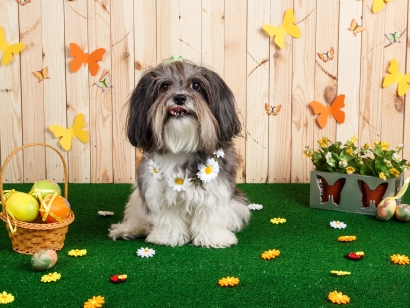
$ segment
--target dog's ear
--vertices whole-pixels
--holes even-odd
[[[208,93],[211,112],[216,119],[219,125],[219,141],[229,141],[240,133],[241,129],[241,124],[236,111],[234,95],[228,86],[218,74],[212,71],[209,71],[209,76],[208,81],[210,84],[210,88]]]
[[[154,82],[156,77],[154,71],[151,70],[144,73],[133,92],[128,103],[128,110],[126,126],[128,139],[132,145],[146,151],[150,151],[154,146],[153,133],[151,123],[148,117],[149,110],[155,99]]]

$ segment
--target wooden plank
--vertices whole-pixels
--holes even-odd
[[[90,121],[89,130],[90,134],[91,164],[91,182],[96,183],[109,183],[113,182],[113,142],[112,138],[113,134],[112,129],[112,93],[111,89],[104,91],[95,85],[99,81],[111,75],[111,37],[110,13],[112,1],[108,0],[101,1],[88,0],[88,46],[90,54],[100,47],[106,49],[102,61],[98,62],[99,66],[98,72],[95,76],[89,75],[89,89],[90,97],[89,101],[90,115]]]
[[[126,115],[124,108],[128,98],[134,87],[134,36],[133,29],[134,5],[132,0],[124,1],[112,1],[111,27],[112,63],[112,75],[114,84],[113,93],[113,161],[114,183],[131,183],[135,181],[135,150],[126,139],[125,125]]]
[[[64,1],[65,21],[66,70],[67,96],[67,127],[72,126],[74,118],[80,113],[85,114],[86,128],[90,133],[90,118],[89,95],[89,72],[88,67],[82,67],[75,73],[70,70],[70,63],[73,58],[70,55],[69,43],[75,43],[85,52],[89,52],[87,36],[88,36],[87,25],[87,1]],[[69,178],[71,183],[89,183],[91,178],[90,169],[90,144],[84,144],[78,140],[73,140],[71,149],[68,153],[69,168]]]
[[[404,123],[403,144],[405,145],[403,149],[403,158],[410,160],[410,108],[404,108]],[[406,30],[401,37],[402,41],[401,44],[406,44],[406,47],[410,39],[410,35],[409,31],[410,27],[410,5],[408,6],[407,17]],[[406,48],[406,73],[410,73],[410,55],[409,48]],[[409,106],[409,101],[410,93],[407,93],[404,97],[404,101],[405,105]],[[404,174],[406,177],[410,176],[410,171],[406,170]]]
[[[269,45],[271,42],[270,38],[261,29],[264,24],[270,22],[270,4],[269,0],[260,1],[252,0],[248,0],[247,43],[247,114],[246,121],[247,125],[246,138],[246,183],[263,183],[267,181],[268,173],[268,121],[264,109],[264,103],[268,100],[269,83],[268,85],[269,75]]]
[[[179,30],[179,0],[157,0],[157,34],[156,38],[157,44],[157,63],[159,63],[173,55],[178,55],[180,51]]]
[[[236,179],[240,184],[246,181],[245,147],[246,123],[246,68],[246,44],[247,30],[246,26],[247,18],[247,0],[225,0],[225,43],[224,64],[225,62],[224,73],[225,81],[232,91],[235,97],[239,116],[242,124],[241,136],[235,139],[235,145],[240,161]]]
[[[270,106],[282,106],[278,115],[269,115],[265,113],[264,116],[268,118],[269,132],[269,172],[268,182],[272,183],[287,182],[291,181],[291,174],[289,154],[291,151],[291,142],[292,138],[291,133],[291,122],[292,106],[291,101],[293,60],[292,56],[293,46],[293,40],[291,36],[285,36],[285,48],[281,49],[274,42],[272,37],[269,42],[270,49],[269,96],[265,102]],[[284,12],[288,9],[293,7],[293,0],[281,1],[281,5],[271,0],[270,15],[270,24],[277,27],[283,23]],[[265,108],[262,105],[258,108]]]
[[[189,60],[197,64],[201,64],[201,0],[180,0],[179,19],[179,53],[184,59]]]
[[[337,94],[345,94],[345,106],[343,110],[346,116],[344,125],[338,126],[336,140],[343,142],[349,139],[354,135],[358,136],[359,122],[360,83],[361,73],[361,42],[362,34],[358,33],[355,37],[352,31],[347,30],[350,26],[351,22],[353,18],[361,23],[362,10],[363,2],[354,0],[345,0],[340,3],[339,34],[339,43],[335,56],[338,62],[337,89]]]
[[[0,80],[2,80],[0,87],[0,121],[2,124],[2,129],[0,129],[0,165],[3,166],[4,162],[10,153],[22,145],[22,121],[21,98],[20,67],[20,54],[14,56],[12,61],[6,66],[0,66]],[[18,5],[16,1],[12,0],[7,0],[0,4],[0,18],[7,42],[13,44],[20,41],[19,23],[18,14]],[[23,182],[23,154],[20,150],[12,159],[7,166],[4,178],[4,183],[19,183]],[[26,49],[21,52],[26,52]]]
[[[305,146],[313,144],[313,127],[315,119],[312,115],[309,104],[314,98],[314,70],[316,53],[315,52],[315,41],[311,38],[315,38],[316,26],[316,11],[315,3],[311,1],[304,1],[295,3],[294,11],[296,20],[301,32],[301,37],[293,40],[293,73],[294,75],[292,87],[292,141],[291,174],[292,182],[299,183],[305,183],[309,182],[311,167],[311,163],[301,155]]]
[[[38,67],[38,71],[44,67],[48,67],[48,74],[50,79],[46,79],[41,82],[44,88],[45,135],[45,142],[48,144],[58,148],[60,139],[54,137],[53,133],[47,128],[54,123],[66,123],[66,98],[65,75],[65,65],[66,57],[65,53],[64,30],[64,4],[62,1],[50,6],[48,0],[42,0],[41,5],[42,12],[43,64]],[[46,163],[47,179],[53,180],[62,183],[64,180],[63,165],[59,156],[53,152],[47,149],[46,154]],[[67,161],[67,153],[62,151],[65,160]]]

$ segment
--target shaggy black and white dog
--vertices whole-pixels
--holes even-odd
[[[132,145],[143,150],[145,158],[139,165],[137,173],[137,184],[125,208],[125,215],[123,221],[111,226],[109,236],[114,240],[118,238],[128,239],[146,236],[146,242],[173,246],[182,245],[190,242],[194,245],[219,248],[230,246],[238,242],[234,232],[240,230],[248,220],[250,215],[245,196],[236,189],[235,182],[238,158],[231,139],[240,133],[241,125],[236,112],[233,94],[221,77],[213,71],[176,57],[146,71],[133,92],[129,102],[127,125],[128,138]]]

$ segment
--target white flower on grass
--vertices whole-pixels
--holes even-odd
[[[344,222],[336,221],[332,221],[331,223],[330,221],[330,225],[332,228],[339,229],[343,229],[347,227],[347,226]]]
[[[325,157],[326,158],[326,162],[332,167],[334,167],[334,159],[332,157],[331,152],[328,152]]]
[[[152,160],[150,160],[148,164],[149,170],[153,175],[156,180],[161,180],[162,178],[162,174],[158,165]]]
[[[260,204],[249,204],[248,206],[249,210],[260,210],[264,207]]]
[[[151,257],[153,257],[155,254],[155,250],[152,249],[147,247],[146,248],[142,247],[136,251],[137,255],[143,258],[146,257],[146,258]]]
[[[114,212],[109,211],[105,211],[105,210],[103,211],[98,211],[98,214],[102,216],[113,216],[114,214]]]
[[[224,155],[224,151],[221,149],[219,149],[215,151],[212,153],[218,157],[216,158],[220,158],[222,157],[223,159]]]
[[[205,165],[201,163],[201,164],[198,165],[199,172],[198,170],[197,175],[199,178],[203,183],[207,183],[216,178],[219,172],[219,165],[215,160],[211,158],[212,159],[208,159]]]
[[[187,178],[183,176],[182,171],[179,171],[178,174],[174,174],[169,178],[167,180],[169,186],[173,188],[173,190],[180,192],[181,191],[186,191],[186,188],[192,184],[191,180],[193,180],[191,178]]]

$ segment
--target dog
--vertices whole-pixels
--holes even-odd
[[[247,197],[236,186],[235,180],[239,159],[233,145],[233,138],[241,133],[241,124],[235,109],[235,100],[232,92],[220,76],[211,70],[174,56],[144,73],[130,97],[126,124],[127,136],[131,144],[144,152],[144,158],[137,168],[137,182],[126,206],[123,221],[110,227],[109,236],[114,240],[121,238],[126,240],[146,236],[146,242],[171,246],[178,246],[190,243],[194,245],[210,248],[224,248],[238,243],[234,232],[242,229],[250,219]]]

